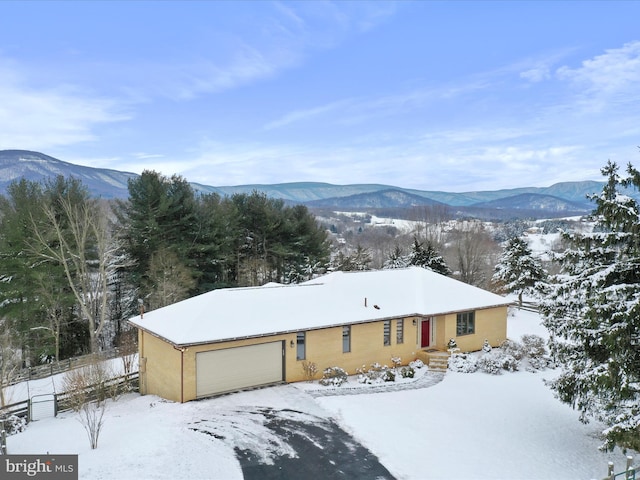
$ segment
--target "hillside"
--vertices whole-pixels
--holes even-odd
[[[0,155],[0,192],[4,193],[11,182],[23,178],[30,181],[40,182],[46,179],[61,175],[65,177],[73,177],[81,180],[94,196],[105,198],[125,198],[128,194],[127,185],[128,179],[136,177],[134,173],[124,172],[113,170],[88,167],[73,164],[59,160],[41,153],[23,150],[1,150]]]
[[[588,195],[600,193],[603,182],[586,181],[558,183],[549,187],[531,187],[491,191],[461,192],[427,191],[380,184],[361,184],[339,185],[317,182],[299,182],[265,185],[255,184],[231,186],[211,186],[192,183],[193,188],[199,193],[215,193],[223,196],[238,193],[264,192],[269,197],[281,199],[290,204],[300,203],[313,207],[352,210],[357,209],[410,208],[418,206],[450,206],[461,215],[471,215],[480,211],[484,217],[491,217],[493,212],[501,218],[536,214],[581,214],[592,210],[592,205],[586,199]],[[39,181],[59,175],[78,178],[85,184],[93,195],[105,198],[127,198],[127,181],[138,176],[134,173],[75,165],[38,152],[23,150],[0,150],[0,193],[4,193],[11,182],[21,178],[33,181]]]

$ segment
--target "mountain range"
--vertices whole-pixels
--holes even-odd
[[[405,208],[425,206],[444,206],[454,209],[461,215],[482,212],[500,212],[504,215],[521,213],[515,216],[529,215],[533,212],[551,216],[583,214],[592,210],[594,205],[586,197],[601,192],[604,183],[592,181],[558,182],[550,187],[532,187],[459,193],[440,191],[426,191],[379,184],[336,185],[317,182],[300,182],[264,185],[256,184],[233,186],[213,186],[191,183],[195,191],[203,193],[216,193],[222,196],[255,191],[264,192],[267,196],[281,199],[290,204],[304,204],[312,208],[327,208],[343,210]],[[38,152],[23,150],[1,150],[0,155],[0,193],[4,194],[10,183],[21,178],[39,182],[58,175],[79,178],[94,196],[105,198],[124,198],[128,197],[127,182],[139,175],[134,173],[75,165]]]

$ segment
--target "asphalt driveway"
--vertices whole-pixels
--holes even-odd
[[[333,479],[391,480],[395,478],[378,460],[378,458],[330,419],[319,417],[295,410],[285,409],[258,408],[250,412],[243,410],[227,413],[230,424],[225,424],[225,420],[197,422],[190,427],[193,431],[209,435],[219,440],[233,443],[245,480],[264,480],[313,478],[318,480]]]

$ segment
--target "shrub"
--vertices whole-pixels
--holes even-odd
[[[504,370],[512,371],[519,371],[520,362],[511,355],[502,353],[498,353],[500,354],[496,355]]]
[[[449,357],[448,364],[448,368],[455,372],[466,373],[472,373],[477,371],[478,367],[476,359],[472,356],[468,354],[458,353],[454,353]]]
[[[348,376],[346,371],[340,367],[335,366],[324,369],[323,376],[319,383],[325,386],[340,386],[346,382]]]
[[[24,431],[27,427],[27,423],[25,418],[21,417],[12,414],[5,417],[0,417],[0,426],[4,421],[4,428],[7,435],[11,435],[19,433]]]
[[[546,350],[545,340],[541,337],[536,335],[530,334],[522,335],[521,339],[525,355],[531,358],[536,358],[541,357],[547,354],[547,348]]]
[[[402,368],[400,372],[402,378],[414,378],[415,374],[415,372],[414,368],[410,366],[402,367]]]
[[[418,359],[415,360],[409,363],[409,367],[413,368],[414,369],[420,369],[424,367],[424,363],[422,360]]]
[[[382,378],[384,382],[394,382],[395,380],[396,375],[394,371],[390,369],[385,369],[382,375]]]
[[[500,360],[497,355],[485,354],[478,359],[477,364],[478,368],[482,371],[486,373],[497,375],[502,373],[503,366]]]
[[[517,360],[521,360],[525,354],[523,347],[520,343],[510,339],[506,339],[500,346],[501,351],[506,355],[510,355]]]
[[[393,368],[397,370],[401,365],[402,362],[401,357],[396,356],[392,356],[391,358],[391,362],[393,366]]]
[[[492,348],[487,339],[485,339],[483,345],[482,350],[483,352],[488,353],[492,351]]]
[[[302,362],[302,367],[304,375],[307,380],[307,381],[312,382],[318,372],[317,364],[313,362],[305,361]]]
[[[378,363],[375,363],[367,370],[365,366],[356,370],[356,373],[358,373],[358,381],[363,384],[371,384],[382,383],[384,371],[388,368],[382,366]]]

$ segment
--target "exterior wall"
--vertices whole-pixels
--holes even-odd
[[[140,381],[140,393],[145,394],[154,394],[173,401],[181,401],[181,352],[173,348],[173,346],[158,338],[146,332],[139,330]]]
[[[196,398],[196,353],[201,352],[278,341],[284,341],[284,381],[291,382],[306,380],[302,366],[304,361],[316,363],[318,370],[316,378],[320,378],[324,369],[333,366],[339,366],[354,375],[357,368],[368,367],[373,363],[391,365],[391,357],[400,357],[404,366],[419,356],[420,317],[406,317],[404,321],[404,342],[397,343],[397,319],[391,320],[390,345],[384,345],[384,321],[351,325],[351,351],[343,354],[342,326],[306,331],[306,356],[305,360],[296,360],[296,333],[277,335],[204,345],[192,346],[180,350],[143,331],[139,331],[140,358],[147,358],[146,367],[141,366],[141,393],[155,394],[174,401],[188,401]],[[475,334],[456,336],[456,314],[433,317],[432,343],[431,347],[445,350],[449,339],[454,337],[461,351],[476,351],[481,349],[485,339],[489,340],[492,346],[496,346],[506,339],[507,306],[475,311]]]
[[[499,346],[506,339],[507,331],[507,306],[487,309],[475,310],[475,333],[471,334],[458,336],[456,330],[457,314],[446,315],[446,342],[450,338],[455,338],[457,344],[461,351],[477,351],[481,349],[485,339],[488,340],[491,346]]]
[[[413,317],[404,318],[404,343],[397,343],[397,319],[391,320],[390,339],[390,345],[384,345],[384,321],[380,321],[351,325],[351,351],[343,354],[342,331],[342,326],[338,327],[310,331],[306,331],[306,361],[316,363],[319,373],[316,378],[320,378],[324,369],[329,367],[336,366],[343,368],[350,374],[355,374],[357,368],[368,367],[375,362],[391,366],[391,357],[400,357],[404,366],[415,359],[418,348],[418,335],[419,317]],[[292,349],[288,364],[292,357],[295,364],[293,369],[288,369],[286,381],[290,382],[306,380],[302,367],[304,360],[295,361],[295,350]],[[412,324],[416,318],[416,325]]]

